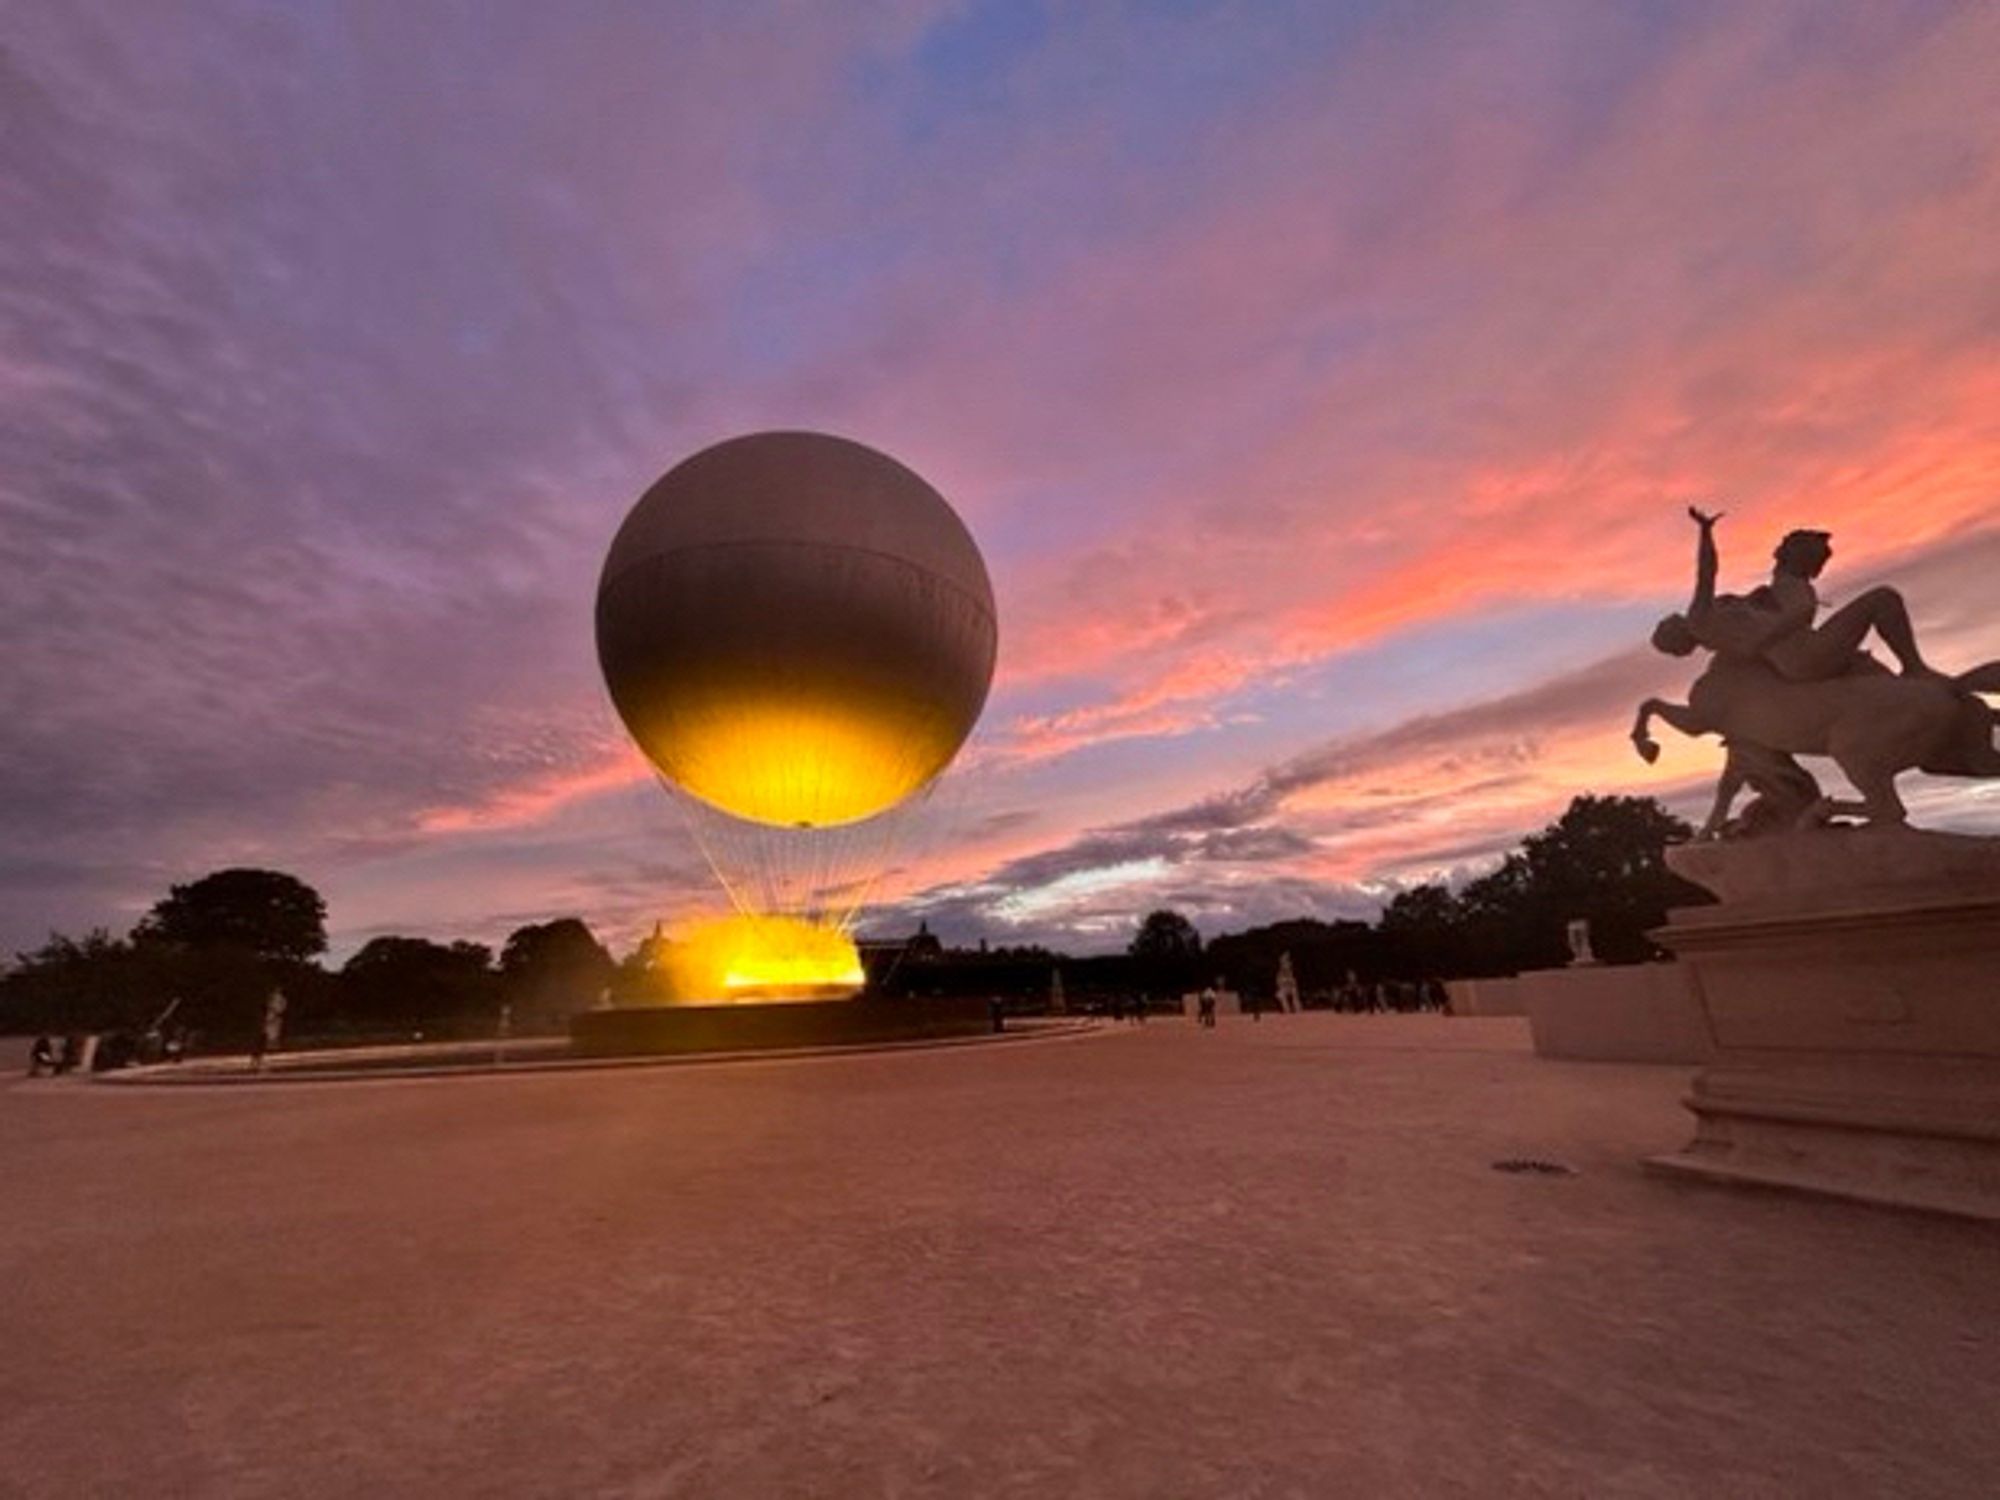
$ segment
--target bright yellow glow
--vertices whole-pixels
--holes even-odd
[[[829,827],[872,816],[902,801],[943,769],[958,746],[940,723],[907,711],[890,714],[815,704],[797,699],[760,703],[740,700],[714,704],[709,712],[678,712],[664,733],[646,738],[664,772],[688,792],[738,817],[781,826]]]
[[[684,1001],[695,1003],[722,1001],[753,1003],[827,997],[859,991],[866,981],[853,939],[838,928],[790,916],[734,916],[701,923],[675,940],[666,960],[670,990]]]

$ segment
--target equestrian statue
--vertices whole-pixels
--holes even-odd
[[[1689,507],[1699,532],[1695,590],[1688,610],[1663,618],[1651,636],[1655,649],[1679,657],[1706,649],[1712,658],[1681,704],[1651,698],[1641,704],[1631,737],[1641,757],[1654,762],[1660,750],[1649,729],[1656,716],[1686,736],[1721,735],[1728,754],[1702,838],[1753,836],[1854,814],[1873,824],[1902,824],[1908,816],[1895,782],[1907,770],[1954,777],[2000,778],[1995,711],[1981,695],[2000,694],[2000,660],[1953,676],[1936,670],[1920,654],[1906,604],[1894,588],[1873,587],[1815,623],[1821,606],[1813,584],[1833,556],[1827,532],[1794,530],[1777,547],[1771,581],[1746,595],[1716,594],[1718,515]],[[1830,757],[1861,796],[1859,801],[1831,798],[1795,756]],[[1899,671],[1891,671],[1862,648],[1871,633],[1895,658]],[[1754,795],[1741,816],[1733,808],[1745,787]]]

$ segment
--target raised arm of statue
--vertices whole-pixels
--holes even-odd
[[[1694,591],[1686,614],[1669,615],[1656,629],[1652,638],[1655,648],[1673,655],[1686,655],[1701,647],[1730,658],[1757,658],[1774,642],[1799,627],[1789,595],[1800,594],[1806,611],[1805,622],[1810,624],[1812,604],[1811,584],[1788,576],[1776,584],[1761,587],[1748,596],[1716,593],[1720,557],[1713,532],[1722,515],[1690,506],[1687,513],[1699,528]]]
[[[1688,613],[1691,618],[1697,618],[1711,606],[1714,600],[1719,564],[1719,556],[1714,537],[1714,527],[1722,517],[1721,513],[1706,513],[1691,505],[1687,513],[1697,523],[1699,531],[1695,588]]]

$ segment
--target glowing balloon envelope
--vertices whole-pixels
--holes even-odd
[[[618,531],[601,574],[596,611],[597,648],[610,695],[627,728],[661,775],[684,792],[735,817],[791,828],[826,828],[873,817],[927,786],[952,759],[974,726],[989,689],[997,643],[993,593],[983,561],[965,526],[938,492],[901,463],[856,442],[809,432],[766,432],[718,443],[677,465],[643,494]]]

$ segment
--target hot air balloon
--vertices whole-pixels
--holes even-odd
[[[994,597],[982,558],[964,525],[939,493],[903,464],[857,442],[812,432],[765,432],[732,439],[695,453],[656,482],[629,512],[609,549],[595,610],[599,658],[612,702],[643,753],[692,813],[690,822],[743,917],[845,928],[866,889],[866,863],[880,861],[894,832],[883,815],[927,792],[970,734],[989,690],[997,643]]]

